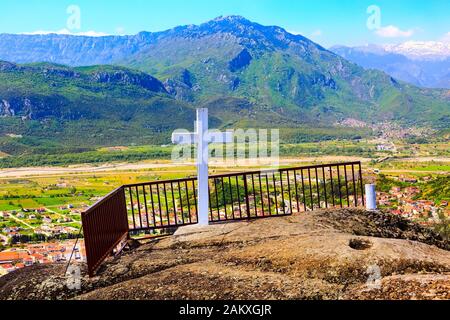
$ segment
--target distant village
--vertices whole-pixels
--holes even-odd
[[[0,223],[5,222],[0,225],[7,225],[0,230],[0,237],[4,238],[0,240],[0,244],[6,244],[8,241],[15,242],[14,240],[30,233],[30,232],[35,235],[42,235],[48,238],[56,237],[60,235],[67,235],[77,233],[79,229],[81,209],[76,209],[71,205],[58,207],[58,212],[49,209],[44,207],[35,209],[27,209],[7,211],[0,211]]]
[[[28,209],[24,208],[20,210],[0,211],[0,276],[18,269],[36,264],[59,263],[65,263],[69,258],[73,250],[73,257],[74,261],[84,261],[84,247],[83,242],[79,242],[74,249],[75,240],[79,233],[81,225],[81,210],[84,208],[75,208],[70,204],[51,209],[45,207],[34,209]]]
[[[434,201],[426,199],[416,199],[421,193],[420,187],[416,186],[410,186],[403,188],[394,185],[389,192],[377,192],[377,202],[380,207],[389,209],[392,213],[415,221],[423,225],[432,225],[440,222],[440,214],[443,214],[448,217],[450,216],[450,207],[448,201],[441,201],[439,204]],[[415,184],[418,182],[415,178],[400,177],[399,181]]]
[[[52,243],[26,244],[20,247],[10,249],[0,252],[0,276],[17,270],[23,268],[38,264],[63,263],[67,263],[72,255],[73,261],[84,262],[86,257],[83,240],[79,240],[75,247],[76,240],[62,241],[64,242]]]

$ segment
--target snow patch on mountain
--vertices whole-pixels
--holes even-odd
[[[381,47],[386,51],[392,53],[401,54],[406,56],[409,58],[417,60],[441,60],[450,57],[450,43],[441,42],[435,41],[408,41],[403,43],[397,44],[388,44]]]

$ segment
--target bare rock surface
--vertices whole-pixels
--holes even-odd
[[[151,241],[129,251],[118,258],[111,258],[102,266],[95,278],[82,277],[80,290],[69,289],[64,274],[65,266],[51,265],[24,269],[0,278],[0,299],[344,299],[450,299],[450,260],[449,243],[430,230],[387,213],[343,209],[339,210],[326,210],[283,217],[214,225],[205,227],[194,226],[181,228],[172,236]]]

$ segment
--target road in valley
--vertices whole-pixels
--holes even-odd
[[[181,163],[173,163],[169,161],[144,161],[135,163],[115,163],[104,164],[96,166],[92,165],[76,165],[64,167],[36,167],[22,168],[0,169],[0,179],[9,179],[13,178],[58,176],[65,175],[91,175],[97,173],[112,174],[120,172],[162,169],[173,169],[163,171],[179,173],[179,167],[190,167],[195,170],[195,162]],[[289,158],[280,158],[280,166],[299,165],[306,163],[332,163],[360,161],[367,164],[372,159],[346,156],[319,156],[317,157]],[[210,165],[211,169],[226,169],[226,171],[236,171],[246,169],[244,168],[258,167],[258,162],[246,159],[245,161],[231,162],[219,162],[211,161]],[[433,162],[450,163],[450,157],[412,157],[410,158],[392,158],[388,161],[405,162],[420,162],[418,163]],[[394,170],[384,170],[382,171],[425,173],[433,173],[428,171]]]
[[[27,228],[34,230],[35,228],[24,221],[16,217],[12,214],[10,214],[9,217],[10,218],[14,220],[19,223],[24,225],[28,227]]]

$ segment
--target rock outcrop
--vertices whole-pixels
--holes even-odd
[[[214,225],[206,227],[188,227],[179,229],[173,236],[151,241],[122,254],[119,258],[112,258],[103,265],[95,278],[82,277],[80,290],[67,289],[63,266],[56,265],[25,269],[0,278],[0,299],[343,299],[450,299],[450,244],[432,231],[390,214],[369,212],[358,210],[326,210],[285,217]]]
[[[146,89],[154,92],[158,92],[167,93],[167,92],[163,85],[160,81],[153,77],[144,73],[127,71],[120,70],[120,71],[115,70],[113,71],[100,71],[92,73],[91,78],[94,81],[100,83],[110,83],[126,85],[134,85],[139,86]]]
[[[244,49],[234,58],[229,62],[229,69],[231,72],[235,72],[242,69],[246,67],[251,63],[252,57],[250,53],[249,53],[247,49]]]

